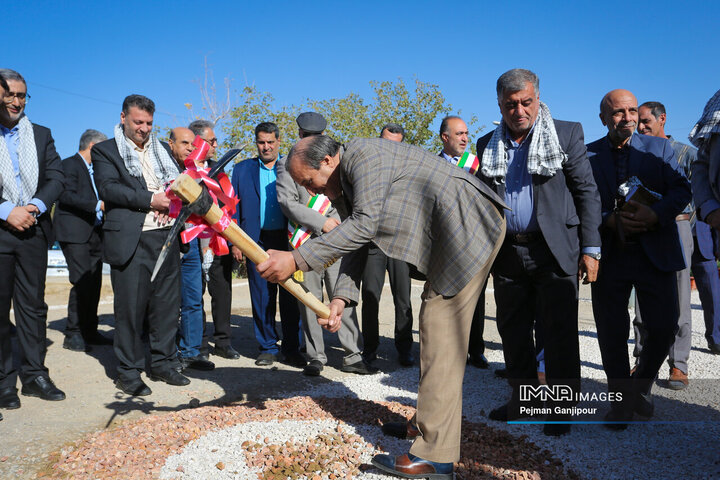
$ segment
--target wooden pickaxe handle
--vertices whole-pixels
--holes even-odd
[[[231,222],[227,229],[220,233],[224,238],[241,250],[246,257],[256,264],[261,263],[269,258],[268,254],[239,227],[235,222]],[[315,312],[318,317],[326,319],[330,316],[329,308],[313,295],[304,289],[300,284],[289,278],[279,284],[304,304]],[[195,202],[202,193],[202,186],[197,183],[189,176],[181,173],[169,188],[184,202],[191,203]],[[217,223],[223,217],[223,212],[217,204],[213,204],[203,217],[210,225]]]

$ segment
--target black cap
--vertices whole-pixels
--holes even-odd
[[[296,122],[299,128],[308,133],[315,134],[321,134],[325,130],[327,123],[323,116],[321,114],[314,112],[304,112],[297,117]]]

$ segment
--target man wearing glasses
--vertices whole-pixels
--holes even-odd
[[[208,281],[203,283],[203,292],[206,284],[211,297],[211,307],[214,326],[213,340],[214,344],[214,354],[227,359],[238,359],[241,355],[231,346],[231,329],[232,273],[234,265],[232,254],[220,256],[214,256],[208,271]],[[209,144],[210,148],[207,156],[211,168],[218,144],[217,138],[214,132],[214,124],[206,120],[199,119],[190,123],[188,127],[194,134],[199,136]],[[202,346],[203,354],[207,356],[209,348],[208,344],[209,336],[204,326]],[[213,255],[206,246],[203,250],[205,255]],[[203,308],[203,319],[205,314]]]
[[[0,98],[0,175],[2,179],[0,199],[0,408],[15,409],[21,407],[16,386],[18,373],[13,364],[10,336],[9,312],[12,300],[14,308],[21,362],[19,374],[22,385],[21,394],[54,401],[65,399],[65,394],[54,385],[45,366],[47,306],[44,301],[48,246],[55,242],[49,210],[63,190],[63,170],[49,129],[31,123],[25,115],[24,110],[28,99],[26,82],[19,73],[9,69],[0,69]]]

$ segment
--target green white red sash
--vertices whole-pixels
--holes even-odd
[[[299,226],[294,223],[289,221],[288,224],[288,235],[290,243],[295,250],[304,243],[313,233],[303,226]],[[326,215],[331,205],[329,198],[322,194],[317,194],[310,199],[307,205],[307,207],[323,215]]]
[[[479,168],[480,164],[479,159],[474,155],[469,152],[464,152],[458,161],[457,166],[465,169],[471,174],[475,174]]]

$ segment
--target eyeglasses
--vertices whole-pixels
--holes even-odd
[[[214,138],[206,140],[207,143],[211,145],[217,145],[218,143],[218,142],[217,138]]]
[[[24,103],[32,97],[28,94],[23,92],[17,93],[9,92],[4,95],[3,99],[4,103],[9,104],[13,103],[16,97],[20,102],[20,103]]]

